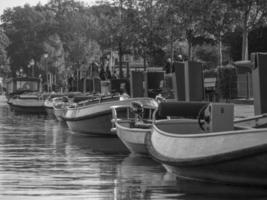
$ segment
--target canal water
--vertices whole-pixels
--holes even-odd
[[[155,199],[159,200],[180,199],[257,199],[265,199],[265,190],[251,187],[247,188],[235,187],[224,185],[202,183],[184,179],[177,179],[171,174],[167,173],[161,165],[150,158],[130,154],[120,141],[116,138],[92,137],[82,134],[71,132],[65,124],[58,122],[51,117],[34,115],[18,114],[13,113],[5,103],[0,103],[0,200],[47,200],[107,200],[111,199],[118,200],[144,200]]]

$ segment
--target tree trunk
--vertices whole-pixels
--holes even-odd
[[[119,52],[118,50],[119,58],[119,77],[122,78],[123,78],[123,70],[122,67],[123,69],[122,62],[122,55],[123,57],[122,49],[122,45],[120,41],[119,43]]]
[[[192,60],[192,45],[193,33],[191,32],[194,32],[190,29],[189,28],[186,32],[186,37],[188,45],[188,60]]]
[[[219,42],[218,40],[219,46],[219,67],[222,66],[223,59],[222,50],[222,37],[220,34],[219,38]]]
[[[143,58],[144,67],[144,71],[148,70],[147,69],[146,60],[146,55],[144,55]]]
[[[192,59],[192,44],[190,40],[186,40],[188,41],[188,60],[191,61]]]
[[[174,59],[174,45],[173,42],[174,44],[173,39],[173,34],[171,34],[171,67],[172,65],[173,67]],[[171,74],[172,72],[172,67],[171,68]]]
[[[248,60],[248,30],[244,29],[246,30],[243,30],[242,35],[242,60]]]

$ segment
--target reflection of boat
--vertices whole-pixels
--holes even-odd
[[[70,139],[69,143],[76,146],[80,149],[84,149],[87,153],[94,152],[102,153],[107,154],[129,154],[129,151],[125,146],[120,140],[119,138],[115,137],[109,137],[93,136],[86,134],[71,134],[69,139]]]
[[[111,122],[112,117],[111,106],[122,105],[127,105],[136,100],[140,100],[141,101],[146,99],[144,98],[138,98],[119,100],[119,97],[109,96],[105,96],[103,97],[99,97],[77,103],[75,106],[69,106],[65,115],[64,119],[67,123],[70,129],[74,131],[83,132],[93,134],[112,135],[116,134],[111,132],[112,125]]]
[[[133,155],[135,154],[131,154],[123,160],[120,165],[117,166],[117,178],[116,182],[117,184],[116,191],[118,199],[154,199],[150,197],[154,194],[158,194],[156,199],[169,199],[167,198],[170,194],[172,189],[175,195],[177,195],[176,184],[176,178],[173,176],[169,176],[161,165],[148,157]]]
[[[152,119],[154,110],[157,108],[158,104],[154,99],[152,99],[145,101],[141,102],[135,101],[131,103],[131,105],[112,107],[113,119],[117,135],[124,143],[132,153],[147,154],[145,143],[145,137],[147,133],[151,131]],[[127,116],[122,116],[122,119],[117,113],[122,110],[126,110],[122,113],[128,113]]]
[[[157,162],[151,159],[150,157],[140,156],[133,154],[131,154],[123,160],[119,167],[119,171],[121,178],[126,179],[134,180],[138,179],[139,181],[145,183],[150,185],[148,186],[155,185],[155,186],[170,185],[176,183],[176,178],[172,176],[168,176],[167,177],[166,172],[162,166]]]
[[[202,108],[199,116],[199,120],[191,119],[182,119],[160,120],[153,125],[152,133],[147,134],[146,142],[149,151],[152,156],[163,164],[167,170],[181,177],[187,177],[209,181],[216,181],[235,184],[267,185],[267,133],[267,129],[243,129],[239,127],[240,130],[233,130],[233,109],[231,105],[223,104],[208,104],[210,105]],[[160,104],[159,110],[162,109]]]
[[[204,182],[190,179],[186,179],[182,178],[178,177],[180,178],[177,178],[177,186],[178,192],[183,194],[183,195],[182,199],[189,200],[201,199],[205,200],[208,199],[225,200],[229,200],[234,199],[232,200],[241,199],[251,199],[255,200],[257,198],[265,199],[267,196],[267,192],[266,188],[257,187],[251,186],[239,186],[227,184],[223,184],[216,182]]]

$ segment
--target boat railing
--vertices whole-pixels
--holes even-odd
[[[73,107],[82,107],[98,103],[111,102],[109,101],[119,100],[119,96],[116,96],[111,95],[107,96],[91,96],[87,97],[87,99],[80,101],[76,102],[76,104],[73,104]]]
[[[112,123],[113,123],[123,120],[130,120],[130,107],[127,105],[121,105],[119,106],[111,106],[112,114]],[[119,117],[119,112],[122,112],[123,110],[126,114],[126,116],[124,116],[124,118]]]
[[[142,105],[142,103],[137,101],[133,101],[135,102],[131,102],[131,105],[111,106],[112,111],[112,115],[113,117],[111,122],[112,122],[113,131],[116,129],[115,124],[119,122],[129,123],[135,128],[150,128],[152,124],[153,118],[153,113],[156,108],[155,106],[147,105]],[[121,114],[121,116],[118,115]]]
[[[234,120],[235,127],[236,126],[242,126],[246,127],[259,128],[266,127],[267,125],[267,114],[260,114],[262,115],[252,116],[254,117],[249,117],[244,119],[240,119]]]
[[[100,96],[100,101],[102,102],[106,102],[115,100],[119,100],[119,95],[113,94],[108,95]]]

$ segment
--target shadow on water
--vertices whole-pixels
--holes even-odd
[[[178,179],[177,177],[177,185],[178,191],[182,194],[183,194],[184,199],[192,200],[217,199],[221,200],[248,199],[266,199],[267,197],[267,188],[256,187],[252,186],[241,186],[225,184],[217,183],[205,182],[189,179],[184,179],[179,177]]]
[[[84,133],[79,133],[75,132],[75,133],[70,134],[69,141],[70,144],[75,146],[88,153],[93,153],[114,154],[127,155],[129,154],[129,150],[127,148],[118,137],[95,136],[86,134]]]
[[[138,200],[149,199],[177,199],[178,195],[176,188],[176,181],[175,177],[168,175],[160,164],[154,161],[149,157],[140,156],[131,154],[122,161],[120,165],[118,165],[117,170],[116,184],[117,184],[116,190],[116,195],[117,199],[134,199]]]

